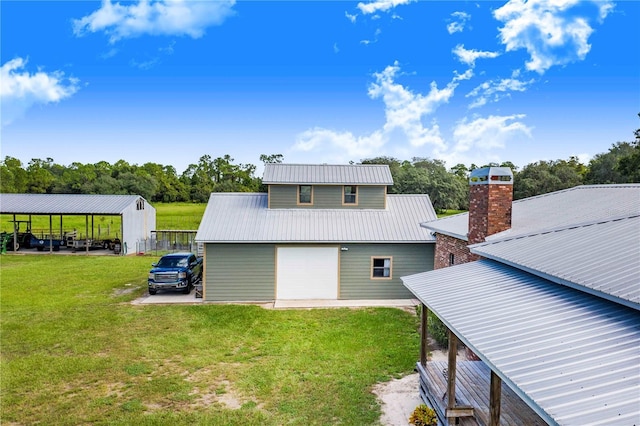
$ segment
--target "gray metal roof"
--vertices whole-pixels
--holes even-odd
[[[96,195],[74,194],[6,194],[0,194],[0,213],[5,214],[60,214],[64,215],[89,214],[115,215],[120,214],[129,206],[141,198],[139,195]]]
[[[616,184],[612,185],[585,185],[525,199],[514,201],[512,205],[512,225],[511,229],[487,237],[487,242],[513,236],[531,234],[545,230],[554,229],[567,225],[585,223],[613,217],[635,214],[640,212],[640,184]],[[468,213],[464,213],[421,224],[425,227],[436,232],[467,240],[468,224]]]
[[[434,237],[425,229],[419,226],[420,222],[437,217],[427,195],[387,195],[387,209],[267,209],[268,195],[263,193],[212,193],[196,236],[197,242],[369,242],[378,243],[435,242]]]
[[[388,165],[371,165],[369,164],[339,165],[317,164],[319,165],[299,164],[266,164],[263,176],[263,183],[268,184],[315,184],[368,185],[393,185],[393,180]]]
[[[618,304],[544,279],[491,260],[481,260],[402,278],[404,285],[431,310],[526,402],[544,419],[551,424],[570,425],[640,425],[640,312]]]
[[[469,246],[472,252],[522,269],[558,283],[571,286],[640,310],[640,213],[634,216],[618,218],[562,228],[549,232],[539,233]]]

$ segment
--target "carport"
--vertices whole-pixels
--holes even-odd
[[[121,254],[126,255],[129,247],[134,247],[138,240],[149,238],[156,223],[156,210],[143,197],[136,195],[98,195],[76,194],[0,194],[0,214],[13,215],[13,242],[18,242],[17,215],[26,215],[30,218],[27,222],[31,222],[31,216],[49,216],[49,251],[53,253],[54,247],[53,240],[54,222],[54,216],[59,216],[59,232],[63,236],[63,216],[85,216],[85,234],[87,241],[85,245],[85,250],[88,255],[90,245],[88,241],[90,234],[93,239],[94,231],[94,216],[120,216],[120,239],[122,243]]]

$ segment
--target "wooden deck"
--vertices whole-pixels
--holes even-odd
[[[489,399],[491,370],[481,361],[458,361],[456,367],[456,405],[469,406],[474,408],[474,417],[460,417],[456,424],[460,426],[485,426],[489,424]],[[420,377],[420,395],[424,402],[433,407],[437,414],[441,424],[448,425],[445,416],[445,411],[447,404],[447,398],[445,394],[447,387],[447,382],[443,372],[447,367],[447,362],[439,361],[429,361],[425,370],[418,362],[417,367]],[[535,426],[547,424],[503,382],[501,408],[500,425]]]

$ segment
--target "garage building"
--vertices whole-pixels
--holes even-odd
[[[268,193],[212,193],[196,236],[196,242],[204,244],[204,298],[208,301],[256,301],[320,299],[405,299],[413,296],[402,284],[400,276],[433,268],[435,238],[418,223],[437,218],[428,195],[387,195],[387,187],[394,183],[387,165],[320,165],[266,164],[262,183],[268,185]]]

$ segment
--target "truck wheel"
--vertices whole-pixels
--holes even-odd
[[[182,293],[185,294],[189,294],[191,291],[191,286],[190,284],[182,290]]]
[[[157,292],[157,290],[155,289],[149,289],[148,291],[150,295],[155,295]]]

